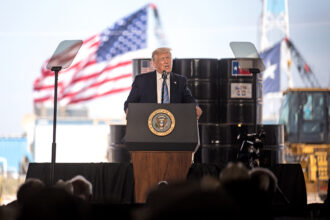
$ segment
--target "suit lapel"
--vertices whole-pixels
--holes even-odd
[[[174,73],[171,72],[170,79],[170,103],[175,103],[177,102],[176,98],[177,100],[176,94],[177,96],[178,82],[177,78]]]
[[[153,103],[157,103],[157,84],[156,71],[153,71],[150,78],[151,82],[151,83],[147,85],[150,85],[150,89],[151,93],[150,92],[151,98]]]

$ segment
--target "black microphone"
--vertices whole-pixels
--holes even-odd
[[[163,104],[164,98],[164,89],[167,77],[167,72],[164,70],[162,74],[163,81],[162,88],[161,100],[161,104]]]
[[[162,77],[165,81],[167,78],[167,72],[164,70],[162,74]]]

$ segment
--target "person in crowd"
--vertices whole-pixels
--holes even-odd
[[[15,206],[15,208],[12,204],[11,206],[6,205],[2,205],[1,207],[0,205],[0,219],[3,220],[16,220],[18,212],[19,212],[19,208]]]
[[[63,188],[59,187],[52,186],[50,187],[46,187],[37,193],[26,202],[22,206],[18,215],[17,220],[68,220],[79,220],[90,219],[90,205],[83,200],[79,199],[71,194]]]
[[[68,193],[73,194],[73,187],[71,183],[72,182],[66,181],[61,180],[63,179],[59,179],[54,185],[55,188],[58,188],[63,189],[68,192]]]
[[[277,178],[274,174],[273,172],[266,168],[258,167],[249,171],[250,177],[251,177],[252,185],[261,193],[264,200],[266,202],[267,202],[270,206],[277,187]]]
[[[228,194],[232,198],[237,202],[239,209],[239,214],[241,219],[272,219],[272,213],[267,208],[268,213],[262,208],[267,207],[264,203],[268,204],[261,195],[262,195],[260,188],[262,186],[269,188],[271,184],[268,182],[269,184],[264,183],[264,178],[258,178],[259,172],[252,172],[252,178],[248,170],[241,161],[237,163],[229,162],[227,166],[221,171],[219,178],[221,185]]]
[[[134,81],[132,85],[132,88],[127,99],[124,104],[124,109],[127,115],[128,105],[130,103],[196,103],[196,102],[189,89],[187,86],[187,81],[185,77],[178,74],[172,72],[172,57],[170,48],[159,48],[154,50],[152,54],[152,58],[153,64],[156,69],[155,71],[146,73],[136,76]],[[197,119],[199,119],[202,114],[201,108],[196,104],[196,109]],[[166,84],[162,85],[165,79]],[[161,96],[165,91],[165,95]]]
[[[133,215],[135,220],[146,220],[179,219],[234,219],[238,219],[238,211],[236,202],[221,188],[218,180],[211,177],[205,177],[201,182],[191,181],[187,181],[171,183],[167,185],[159,185],[148,194],[146,205],[138,210]]]
[[[273,200],[277,187],[277,178],[274,173],[270,170],[266,168],[258,167],[257,167],[250,170],[249,173],[251,179],[251,183],[253,188],[251,189],[254,193],[254,200],[256,201],[255,204],[258,205],[260,215],[266,219],[271,219],[272,215],[272,204]]]
[[[93,193],[92,190],[92,184],[84,177],[80,175],[78,175],[66,181],[60,180],[59,179],[55,185],[55,187],[64,189],[64,190],[73,195],[77,197],[86,201],[90,201],[92,198]]]
[[[78,175],[67,181],[72,184],[73,190],[73,195],[78,197],[86,201],[90,201],[91,200],[93,195],[92,188],[92,184],[84,177],[80,175]]]
[[[32,198],[39,192],[43,189],[45,188],[45,186],[44,182],[36,178],[29,178],[20,186],[17,192],[17,200],[18,204],[22,205],[23,204],[30,201],[31,197]]]
[[[22,184],[21,184],[17,191],[16,196],[16,200],[15,200],[11,202],[6,205],[0,207],[0,219],[8,220],[12,220],[16,219],[22,207],[27,203],[31,201],[36,195],[37,194],[45,188],[45,184],[41,180],[34,178],[29,178]]]

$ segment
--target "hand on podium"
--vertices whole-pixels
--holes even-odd
[[[198,106],[196,106],[196,109],[197,119],[198,121],[203,112],[201,108]]]

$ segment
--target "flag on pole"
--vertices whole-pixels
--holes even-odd
[[[136,52],[143,50],[147,47],[147,31],[148,5],[133,13],[117,21],[112,27],[106,29],[101,33],[95,35],[83,41],[82,47],[70,67],[59,72],[58,83],[58,101],[60,105],[66,105],[83,102],[105,96],[130,90],[132,81],[132,59],[136,57]],[[54,82],[54,73],[46,68],[48,61],[47,59],[42,66],[41,75],[34,81],[34,104],[40,103],[45,104],[53,102]]]
[[[263,94],[271,93],[280,92],[281,87],[280,86],[280,64],[281,40],[280,42],[276,44],[272,47],[268,49],[261,53],[260,52],[260,56],[263,60],[265,66],[265,70],[263,73]]]
[[[267,124],[271,124],[278,123],[279,115],[279,111],[281,104],[282,100],[281,85],[281,76],[280,78],[281,70],[281,46],[282,40],[270,48],[260,53],[260,56],[263,60],[265,66],[265,70],[262,74],[263,80],[263,123]]]

